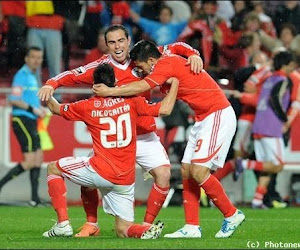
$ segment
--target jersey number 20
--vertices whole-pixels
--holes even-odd
[[[118,148],[125,147],[129,145],[132,139],[132,133],[131,126],[130,113],[125,113],[127,114],[123,114],[118,117],[117,121],[114,121],[114,119],[110,117],[108,117],[100,118],[100,124],[109,124],[109,129],[107,130],[101,130],[100,135],[101,142],[104,148]],[[114,136],[112,135],[116,135],[116,141],[108,141],[107,138],[109,136]],[[125,134],[124,131],[124,125],[125,127]]]

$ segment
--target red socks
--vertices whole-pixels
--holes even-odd
[[[252,202],[253,204],[258,205],[262,204],[263,202],[264,195],[267,193],[267,188],[263,186],[257,186],[255,192],[254,198]]]
[[[169,187],[164,188],[160,187],[154,183],[151,190],[148,198],[147,207],[146,213],[144,218],[144,222],[151,224],[152,224],[161,209],[162,206],[165,200],[169,190]]]
[[[81,186],[81,197],[83,204],[84,209],[86,214],[87,220],[88,221],[86,222],[97,223],[97,212],[99,199],[98,194],[98,190],[96,189],[90,189],[86,187]]]
[[[151,225],[145,225],[133,224],[129,226],[127,230],[127,234],[126,232],[127,237],[136,238],[141,238],[142,234],[149,229]]]
[[[57,214],[58,219],[58,223],[69,219],[68,217],[67,208],[67,204],[66,195],[67,191],[66,190],[66,186],[64,180],[61,176],[51,174],[47,176],[48,190],[49,196],[51,197],[52,205],[55,210]]]
[[[186,224],[197,225],[199,225],[199,206],[200,192],[200,188],[197,182],[193,179],[183,179],[183,194],[182,192],[183,198],[183,205],[184,207]]]
[[[227,161],[224,165],[223,168],[220,168],[211,175],[215,176],[219,181],[221,180],[229,174],[233,172],[234,168],[234,162],[231,160]]]
[[[210,175],[201,185],[201,186],[205,191],[207,195],[219,209],[222,213],[223,213],[224,217],[229,217],[231,216],[235,213],[237,209],[236,208],[231,202],[227,196],[221,184],[217,178],[212,175]]]
[[[259,162],[254,160],[249,160],[245,163],[247,164],[246,167],[248,169],[252,169],[258,171],[263,171],[263,162]]]

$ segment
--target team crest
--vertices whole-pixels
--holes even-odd
[[[141,78],[143,76],[142,71],[141,73],[137,67],[134,67],[131,71],[132,75],[133,75],[138,78]]]
[[[97,100],[98,101],[94,101],[94,106],[95,108],[99,108],[101,105],[101,101]]]
[[[86,71],[86,69],[82,66],[79,67],[75,69],[71,71],[73,71],[75,75],[79,75],[85,73]]]

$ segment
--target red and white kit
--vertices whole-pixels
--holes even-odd
[[[125,98],[104,98],[96,97],[69,104],[62,105],[60,112],[62,116],[68,120],[84,121],[92,137],[94,154],[92,157],[69,157],[63,158],[58,161],[57,166],[62,172],[63,176],[80,185],[86,187],[97,188],[101,191],[104,203],[103,207],[105,212],[119,216],[125,220],[132,222],[134,213],[133,209],[134,193],[135,171],[136,141],[136,122],[139,115],[158,116],[159,112],[160,104],[148,104],[145,98],[139,97]]]
[[[117,62],[109,55],[104,55],[102,58],[91,63],[73,70],[64,72],[47,81],[46,85],[50,85],[55,88],[63,86],[68,86],[78,84],[86,84],[93,85],[93,71],[99,64],[108,63],[113,67],[116,78],[116,84],[119,86],[126,84],[130,82],[137,81],[141,79],[138,73],[138,71],[133,61],[132,62],[129,58],[125,64],[121,64]],[[138,117],[137,126],[138,143],[137,144],[137,163],[147,172],[157,167],[164,165],[170,165],[170,162],[160,141],[159,138],[154,131],[156,131],[156,125],[153,117],[140,116],[142,117]],[[181,42],[159,47],[160,52],[167,54],[173,53],[188,57],[192,55],[199,55],[199,52],[188,45]],[[150,98],[150,91],[142,94],[142,95],[148,99]],[[151,141],[151,150],[148,149],[149,146]]]
[[[192,163],[197,164],[211,168],[223,167],[224,162],[233,136],[236,129],[236,119],[235,114],[231,106],[223,92],[215,81],[210,77],[208,73],[203,70],[199,75],[190,73],[190,69],[186,65],[186,59],[176,55],[164,55],[158,60],[150,74],[144,78],[152,89],[156,86],[161,86],[162,92],[167,92],[170,86],[164,82],[171,77],[175,77],[179,80],[179,84],[177,98],[185,102],[194,110],[196,122],[192,128],[182,162],[187,163]]]

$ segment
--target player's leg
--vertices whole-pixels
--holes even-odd
[[[75,237],[84,237],[95,236],[99,235],[100,232],[98,224],[97,211],[99,201],[98,190],[99,189],[92,189],[87,187],[81,186],[81,197],[86,215],[86,219],[87,219],[86,223],[82,226],[80,232],[76,234],[75,233]]]
[[[68,215],[67,211],[66,186],[63,178],[67,178],[71,181],[81,186],[84,186],[92,188],[97,188],[93,177],[97,174],[92,168],[89,164],[89,157],[67,157],[59,160],[59,161],[50,163],[48,166],[48,174],[47,178],[48,186],[48,190],[51,200],[53,207],[57,213],[58,221],[50,230],[46,232],[42,235],[46,237],[65,236],[70,236],[73,234],[73,230],[70,224]]]
[[[262,138],[254,142],[256,156],[258,161],[263,162],[263,165],[270,167],[265,171],[262,173],[270,173],[279,172],[283,169],[284,155],[284,144],[282,138]],[[252,201],[252,208],[265,208],[263,201],[264,196],[267,192],[267,188],[270,181],[270,176],[265,174],[259,177],[258,185],[255,192],[254,198]]]
[[[274,138],[263,138],[261,139],[257,139],[254,141],[256,156],[256,160],[242,159],[236,159],[236,167],[234,175],[234,179],[237,180],[240,174],[246,169],[251,169],[260,172],[269,173],[271,174],[281,172],[283,168],[283,162],[282,157],[283,159],[284,146],[283,141],[281,141],[279,137],[278,140]]]
[[[122,238],[127,237],[133,238],[150,239],[155,239],[159,237],[161,233],[163,228],[163,222],[158,222],[152,225],[150,224],[142,224],[144,225],[134,223],[134,184],[131,185],[113,185],[112,189],[104,188],[100,188],[101,193],[103,198],[103,208],[104,212],[115,216],[115,228],[117,236]]]
[[[52,205],[57,215],[58,221],[51,229],[43,233],[44,237],[73,236],[73,230],[70,224],[67,209],[67,205],[66,192],[67,194],[66,185],[64,179],[62,175],[61,169],[58,168],[58,162],[51,162],[47,168],[47,176],[48,192],[51,199]]]
[[[243,221],[245,217],[242,212],[237,209],[231,202],[227,196],[220,182],[213,175],[209,174],[212,167],[222,167],[226,158],[236,127],[235,115],[231,106],[227,108],[216,112],[209,116],[200,123],[194,126],[195,134],[193,137],[195,144],[194,150],[192,154],[190,173],[200,187],[204,189],[208,197],[213,201],[216,206],[223,214],[225,218],[220,231],[216,234],[215,238],[223,238],[231,236],[238,225]]]
[[[235,137],[233,145],[234,154],[234,158],[233,160],[229,160],[224,164],[223,168],[220,168],[216,170],[213,174],[218,180],[221,180],[235,170],[235,161],[238,157],[243,158],[248,156],[249,152],[249,147],[251,139],[251,136],[252,122],[240,119],[238,121],[236,134]]]
[[[153,132],[143,135],[139,135],[137,139],[137,150],[136,159],[137,163],[141,166],[146,173],[150,173],[154,177],[154,182],[150,191],[147,201],[147,205],[146,212],[144,218],[144,223],[152,224],[161,209],[164,202],[167,196],[169,189],[170,185],[171,167],[169,159],[165,150],[160,141],[159,137]]]

